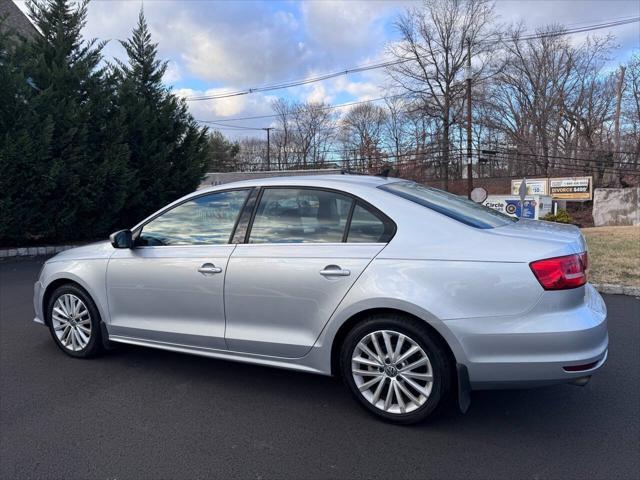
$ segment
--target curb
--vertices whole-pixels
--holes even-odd
[[[606,294],[623,295],[640,297],[640,287],[612,284],[592,284],[600,293]]]
[[[0,249],[0,258],[20,257],[29,256],[42,256],[55,254],[81,245],[68,244],[68,245],[47,246],[29,247],[25,247],[9,249]]]

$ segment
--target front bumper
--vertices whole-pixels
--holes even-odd
[[[604,365],[608,351],[608,337],[606,317],[606,305],[594,287],[588,284],[583,288],[570,291],[545,292],[536,306],[522,316],[512,316],[453,320],[444,322],[456,338],[462,350],[458,362],[466,364],[472,389],[523,387],[528,387],[567,382],[591,375]],[[590,368],[577,371],[566,371],[564,367],[576,366],[593,364]]]

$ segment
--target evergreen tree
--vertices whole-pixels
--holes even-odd
[[[83,239],[105,235],[116,221],[118,210],[122,207],[126,193],[128,148],[124,142],[119,115],[114,102],[114,80],[101,65],[103,43],[83,40],[81,34],[86,18],[86,1],[76,5],[69,0],[33,1],[28,4],[31,19],[42,35],[18,44],[8,64],[14,67],[14,81],[10,85],[12,91],[2,98],[12,107],[3,116],[2,168],[8,171],[2,193],[3,218],[12,217],[3,227],[2,242]]]
[[[157,58],[157,44],[152,43],[144,14],[141,9],[137,24],[130,39],[121,42],[128,56],[127,62],[118,61],[119,93],[119,103],[125,118],[126,136],[130,151],[129,168],[134,172],[122,222],[130,226],[170,201],[196,188],[206,170],[208,149],[205,129],[200,128],[189,113],[185,102],[173,94],[161,81],[168,65]]]
[[[237,141],[235,142],[230,142],[220,131],[214,131],[208,136],[209,152],[208,165],[207,169],[211,172],[224,172],[233,171],[236,167],[236,157],[240,151],[240,147]]]
[[[0,111],[0,245],[13,245],[24,242],[26,238],[37,236],[37,230],[32,226],[40,214],[43,205],[39,196],[39,188],[45,189],[46,171],[45,164],[38,160],[47,155],[52,133],[52,123],[50,119],[39,120],[38,116],[29,108],[30,101],[36,91],[24,69],[26,57],[25,40],[5,26],[0,31]]]

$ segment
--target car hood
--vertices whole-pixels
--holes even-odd
[[[73,248],[59,253],[47,261],[52,262],[72,260],[84,260],[109,258],[115,251],[109,240],[105,240]]]

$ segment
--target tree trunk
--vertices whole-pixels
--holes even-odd
[[[449,133],[450,127],[449,123],[450,113],[450,105],[448,95],[445,94],[443,117],[444,117],[443,125],[442,144],[442,167],[443,187],[447,192],[449,189],[449,156],[450,152],[449,145]]]

